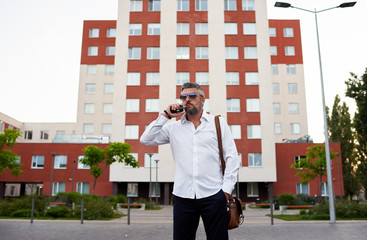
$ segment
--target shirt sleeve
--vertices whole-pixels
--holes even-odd
[[[222,118],[220,118],[221,127],[222,135],[223,153],[225,162],[226,162],[226,167],[224,175],[223,180],[222,190],[227,193],[231,194],[234,188],[234,186],[237,181],[237,177],[240,164],[240,161],[238,155],[237,149],[232,135],[229,127],[225,120]]]
[[[146,129],[140,138],[140,142],[145,145],[151,146],[158,145],[166,144],[170,142],[168,132],[166,128],[164,128],[164,124],[169,120],[161,114],[160,114],[157,119],[152,122]]]

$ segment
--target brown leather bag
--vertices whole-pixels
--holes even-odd
[[[231,194],[228,198],[227,206],[228,210],[228,229],[233,229],[238,227],[243,223],[244,219],[244,217],[242,209],[242,203],[240,199],[238,198],[234,198]],[[221,134],[221,130],[219,118],[218,114],[215,118],[216,132],[217,130],[218,145],[221,163],[223,177],[224,175],[226,166],[223,155],[222,139]]]

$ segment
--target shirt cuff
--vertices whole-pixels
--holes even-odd
[[[223,183],[222,188],[222,190],[226,193],[230,194],[231,195],[234,188],[234,186],[233,186],[229,183]]]
[[[170,120],[161,114],[160,113],[156,121],[156,124],[160,125],[164,125],[165,123],[169,121]]]

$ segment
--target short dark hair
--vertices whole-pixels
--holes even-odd
[[[205,97],[204,92],[201,86],[198,84],[194,82],[187,82],[183,84],[181,90],[182,92],[185,89],[192,88],[196,88],[198,91],[201,97]]]

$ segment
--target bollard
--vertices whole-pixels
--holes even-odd
[[[130,197],[128,197],[128,220],[127,224],[130,225]]]
[[[34,205],[35,197],[33,194],[32,198],[32,202],[31,213],[31,223],[33,223],[34,213]]]
[[[81,200],[81,224],[83,224],[83,220],[84,210],[84,198],[82,195]]]

